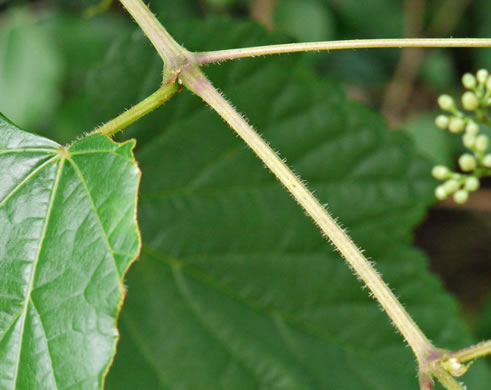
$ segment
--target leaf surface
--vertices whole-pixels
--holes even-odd
[[[0,115],[0,389],[101,389],[105,375],[113,358],[118,337],[116,322],[123,296],[122,277],[139,252],[140,240],[136,222],[136,196],[140,175],[132,154],[134,141],[117,144],[104,136],[95,134],[82,139],[67,148],[45,138],[24,132]]]
[[[142,140],[136,154],[144,171],[140,211],[144,243],[142,260],[129,275],[129,295],[121,323],[122,338],[115,364],[108,379],[109,388],[170,389],[317,389],[413,389],[417,387],[416,366],[410,350],[343,261],[261,163],[200,100],[184,92],[128,131]],[[410,245],[411,232],[433,200],[430,164],[418,156],[410,140],[400,133],[389,132],[382,119],[365,108],[348,102],[337,84],[313,75],[294,55],[267,59],[246,60],[205,69],[209,76],[307,182],[370,257],[425,332],[439,347],[463,347],[473,341],[458,317],[455,302],[444,292],[439,281],[428,272],[425,257]],[[142,37],[134,36],[118,44],[126,50],[114,50],[92,77],[94,108],[104,121],[157,88],[162,66]],[[169,29],[190,50],[203,50],[271,43],[263,31],[251,25],[210,22]],[[477,363],[464,378],[471,388],[485,390],[491,379],[486,367]],[[111,98],[96,92],[100,89],[111,91]],[[125,70],[133,77],[122,80]],[[133,58],[146,66],[136,67]]]

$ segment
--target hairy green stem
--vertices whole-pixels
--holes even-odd
[[[100,133],[107,136],[111,136],[124,129],[136,121],[164,103],[174,95],[178,90],[179,86],[176,81],[172,81],[165,84],[155,92],[136,105],[131,108],[112,120],[103,125],[95,130],[94,132]]]
[[[217,112],[257,155],[285,187],[340,252],[354,271],[366,284],[408,343],[415,354],[419,362],[425,362],[434,349],[431,344],[400,303],[378,273],[368,261],[342,228],[337,224],[335,220],[308,189],[300,178],[293,173],[285,163],[230,104],[213,86],[198,68],[192,68],[180,75],[185,86],[200,97]]]
[[[432,370],[432,373],[437,380],[448,390],[464,390],[464,389],[454,378],[454,377],[441,367],[437,367]]]
[[[420,390],[433,390],[434,384],[432,377],[428,374],[422,374],[420,371],[419,380]]]
[[[470,347],[457,351],[451,353],[451,356],[457,359],[461,362],[465,362],[489,355],[491,355],[491,340],[487,340],[489,341],[482,342]]]
[[[413,351],[419,363],[420,377],[420,385],[422,389],[432,389],[432,375],[449,390],[462,390],[461,386],[444,367],[442,356],[446,352],[435,348],[409,315],[381,277],[345,232],[303,183],[289,168],[247,122],[215,88],[199,69],[199,65],[239,58],[261,55],[286,53],[303,51],[385,47],[491,47],[491,39],[423,39],[369,40],[326,42],[279,45],[201,53],[191,53],[178,44],[158,21],[141,0],[120,0],[148,37],[165,63],[164,78],[171,76],[200,97],[217,112],[257,155],[285,187],[340,252],[354,271],[365,283],[401,333]],[[490,354],[491,341],[457,352],[452,356],[463,361]],[[107,133],[114,133],[118,125],[108,126]],[[169,97],[176,91],[172,90]]]
[[[146,5],[140,0],[119,0],[135,20],[139,26],[151,42],[165,63],[164,74],[164,78],[168,77],[171,73],[179,70],[193,59],[193,54],[188,51],[178,44],[162,25]]]
[[[405,39],[366,39],[314,42],[283,44],[263,46],[196,53],[196,60],[198,64],[203,65],[236,59],[277,54],[300,52],[340,50],[353,49],[380,48],[437,48],[460,47],[491,47],[491,39],[483,38],[425,38]]]

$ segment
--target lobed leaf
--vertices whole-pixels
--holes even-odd
[[[122,279],[129,266],[139,253],[140,241],[136,220],[136,197],[140,176],[132,152],[134,141],[118,144],[99,134],[90,135],[65,148],[50,140],[21,130],[0,115],[0,389],[59,389],[74,388],[87,389],[102,388],[104,379],[114,355],[118,334],[116,323],[124,293]]]

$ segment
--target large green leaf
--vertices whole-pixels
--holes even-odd
[[[140,175],[132,154],[134,140],[119,145],[104,136],[95,134],[82,139],[65,148],[47,139],[22,131],[0,115],[0,389],[100,389],[113,357],[118,336],[116,322],[124,293],[122,278],[139,251],[140,241],[136,221],[136,196]]]
[[[121,319],[122,338],[115,364],[108,378],[108,388],[177,389],[413,389],[417,386],[415,361],[409,349],[343,261],[257,159],[217,117],[196,98],[184,92],[128,131],[142,140],[136,154],[144,171],[140,212],[144,245],[142,260],[129,272],[129,298]],[[410,141],[400,133],[389,132],[381,118],[362,107],[348,102],[336,84],[315,77],[292,56],[247,60],[206,69],[211,79],[243,110],[275,149],[281,152],[349,230],[355,241],[360,244],[431,339],[441,347],[463,347],[473,341],[458,317],[455,302],[444,292],[439,281],[428,272],[425,257],[410,245],[411,232],[433,200],[430,164],[418,156]],[[158,85],[162,65],[140,34],[119,43],[91,78],[93,107],[104,121],[145,96]],[[251,25],[207,22],[170,29],[192,51],[270,43],[263,31]],[[491,378],[485,367],[476,363],[464,379],[474,389],[486,389]]]

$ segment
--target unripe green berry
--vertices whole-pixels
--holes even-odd
[[[478,82],[482,84],[484,84],[487,80],[489,73],[486,69],[480,69],[476,74]]]
[[[465,88],[470,89],[474,88],[476,85],[476,79],[474,75],[470,73],[467,73],[463,75],[462,79],[462,83]]]
[[[461,118],[457,117],[453,117],[450,119],[449,126],[449,131],[453,133],[459,133],[463,131],[465,127],[465,121]]]
[[[475,149],[479,152],[484,152],[488,149],[489,141],[488,137],[486,135],[482,134],[476,138],[475,147]]]
[[[448,168],[442,165],[436,165],[432,170],[432,176],[438,180],[443,180],[449,177],[450,172]]]
[[[459,204],[465,203],[468,199],[468,192],[465,190],[458,190],[454,195],[454,201]]]
[[[469,172],[475,170],[476,166],[476,160],[473,155],[468,154],[464,154],[462,155],[461,155],[458,161],[460,168],[465,172]]]
[[[439,115],[435,120],[435,125],[439,128],[443,130],[447,128],[450,120],[449,119],[447,116],[443,115]]]
[[[461,100],[463,108],[468,111],[473,111],[479,108],[480,102],[476,95],[472,91],[468,91],[463,94]]]
[[[475,122],[472,120],[470,120],[467,124],[465,130],[467,134],[469,134],[476,135],[479,131],[479,125]]]
[[[454,102],[452,97],[448,95],[444,94],[445,95],[441,95],[438,99],[438,103],[441,109],[447,111],[451,111],[454,107]]]
[[[451,179],[449,180],[448,180],[443,184],[443,188],[445,189],[446,194],[450,194],[453,193],[459,189],[459,184],[457,180]]]
[[[491,154],[486,154],[483,159],[482,163],[485,167],[490,168],[491,168]]]
[[[435,197],[440,200],[443,200],[447,198],[448,196],[448,195],[443,185],[436,187],[435,192]]]
[[[478,178],[472,176],[472,177],[467,178],[464,185],[465,189],[469,191],[475,191],[479,189],[480,184],[479,179],[476,179]]]
[[[486,89],[491,91],[491,77],[488,76],[488,78],[486,82]]]
[[[466,133],[463,137],[463,143],[466,148],[472,149],[474,146],[476,141],[476,137],[474,134]]]

